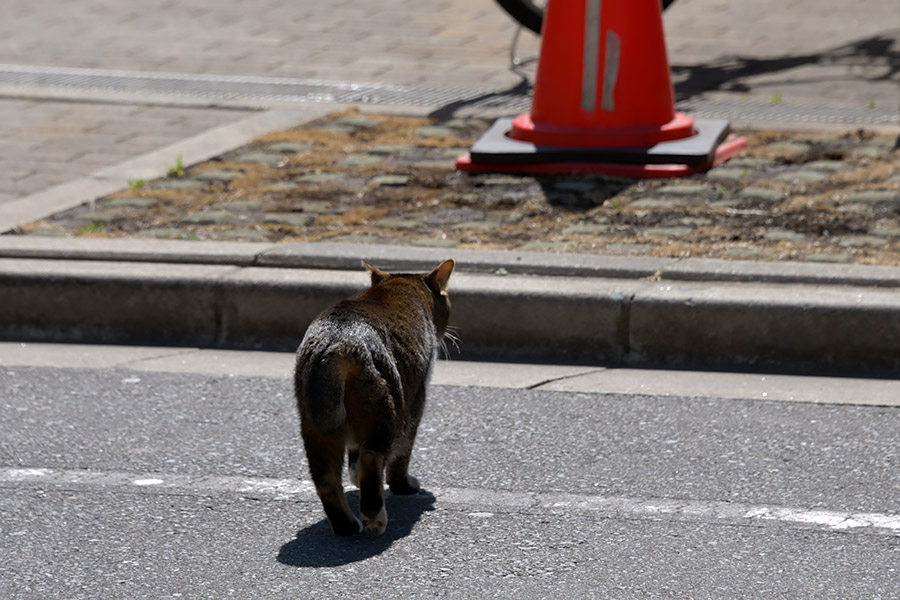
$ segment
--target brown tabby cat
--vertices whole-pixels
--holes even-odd
[[[419,491],[419,483],[407,471],[413,444],[425,404],[425,390],[437,349],[447,327],[450,305],[446,289],[455,262],[449,259],[428,274],[388,274],[364,262],[371,273],[371,287],[353,298],[341,302],[319,315],[308,329],[299,348],[295,373],[295,390],[301,422],[301,430],[312,479],[334,532],[339,535],[355,534],[363,528],[369,533],[383,534],[388,520],[383,501],[383,471],[393,494],[411,494]],[[347,449],[351,482],[360,487],[360,511],[362,526],[349,508],[342,486],[343,453]]]

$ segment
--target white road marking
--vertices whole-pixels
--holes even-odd
[[[745,503],[549,493],[534,493],[455,488],[427,488],[444,507],[462,508],[472,518],[487,518],[497,513],[540,510],[549,512],[572,511],[593,513],[603,518],[669,520],[749,526],[776,524],[830,531],[852,532],[900,536],[900,514],[837,511]],[[124,492],[165,493],[186,495],[233,494],[279,500],[318,502],[312,482],[303,480],[230,476],[199,476],[34,468],[0,468],[0,487],[57,487],[65,489],[119,489]]]

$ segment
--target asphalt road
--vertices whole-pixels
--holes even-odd
[[[0,366],[0,594],[1,598],[382,598],[403,596],[426,598],[899,598],[900,590],[900,415],[898,408],[448,386],[434,386],[411,467],[427,490],[412,498],[388,499],[389,527],[382,537],[333,538],[307,478],[289,379],[143,371]]]

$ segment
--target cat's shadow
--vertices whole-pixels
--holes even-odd
[[[346,537],[340,537],[333,534],[327,519],[323,519],[316,523],[300,530],[294,539],[284,544],[278,553],[277,560],[283,564],[298,567],[334,567],[364,560],[382,553],[396,541],[410,534],[414,525],[425,512],[434,510],[435,495],[423,489],[411,496],[395,496],[386,494],[385,503],[389,519],[385,532],[379,536],[363,533]],[[347,493],[348,501],[352,507],[358,506],[359,493],[356,489]]]

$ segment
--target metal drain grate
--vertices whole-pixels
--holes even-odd
[[[774,104],[768,100],[760,98],[732,99],[701,97],[685,100],[677,103],[677,108],[693,116],[705,118],[739,118],[743,121],[783,121],[817,123],[826,123],[875,126],[900,124],[900,117],[896,108],[858,106],[845,103],[828,103],[794,100],[787,100]]]
[[[530,95],[512,92],[490,92],[460,88],[413,86],[299,79],[170,73],[0,65],[0,85],[77,89],[77,90],[138,95],[160,94],[191,98],[245,102],[255,105],[269,101],[302,102],[355,103],[382,105],[432,106],[437,107],[452,104],[463,104],[471,107],[527,110],[530,105]]]
[[[34,94],[35,88],[75,90],[87,92],[143,96],[160,95],[241,103],[256,107],[269,102],[317,102],[428,107],[464,106],[470,109],[504,110],[511,113],[528,111],[530,107],[530,93],[519,91],[489,91],[447,87],[398,85],[265,77],[232,76],[11,65],[0,65],[0,93],[3,86],[25,86]],[[860,107],[846,104],[786,101],[776,104],[757,98],[737,99],[700,97],[678,102],[677,108],[696,117],[819,123],[838,123],[854,125],[895,125],[900,123],[896,107]]]

